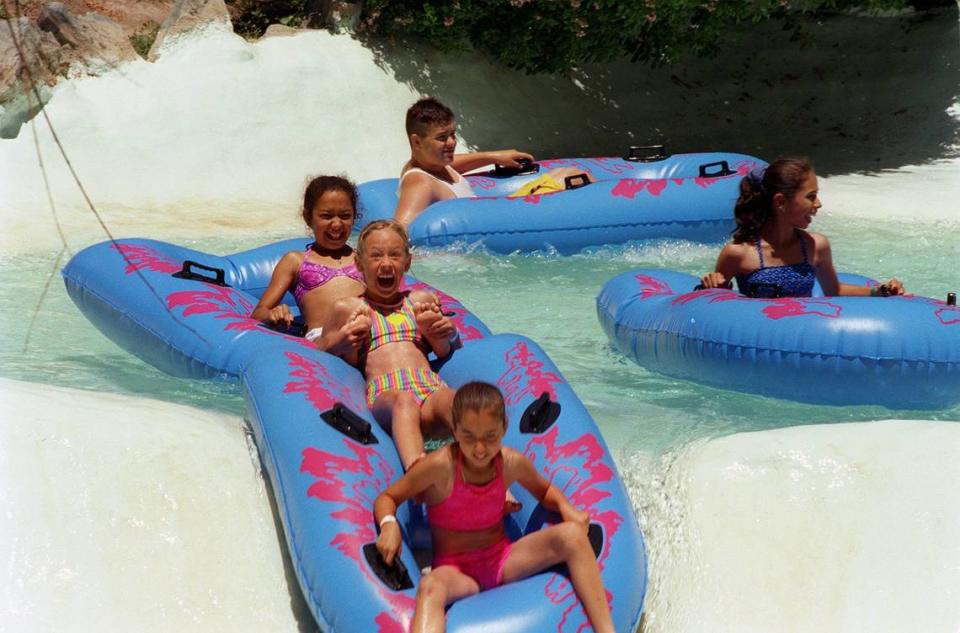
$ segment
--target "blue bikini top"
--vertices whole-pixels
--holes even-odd
[[[806,249],[804,235],[799,235],[803,258],[803,263],[765,267],[764,263],[760,236],[757,237],[756,245],[761,267],[747,275],[736,274],[738,287],[741,293],[747,296],[755,298],[804,297],[811,296],[816,276],[814,267],[809,263]]]

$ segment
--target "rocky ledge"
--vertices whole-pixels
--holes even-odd
[[[23,124],[35,115],[50,98],[53,86],[62,78],[102,74],[125,62],[141,58],[154,61],[177,39],[196,29],[232,30],[230,14],[224,0],[67,0],[63,2],[19,2],[16,15],[4,15],[0,25],[0,138],[14,138]]]

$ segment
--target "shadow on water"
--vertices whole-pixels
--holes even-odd
[[[482,148],[512,146],[529,148],[542,157],[621,153],[628,144],[665,143],[670,152],[737,151],[769,158],[794,154],[810,156],[822,175],[880,171],[957,155],[960,127],[947,111],[957,101],[960,82],[958,12],[956,6],[889,18],[835,16],[805,25],[813,41],[805,47],[793,41],[777,22],[753,26],[716,59],[693,59],[657,68],[621,61],[603,65],[587,65],[567,76],[532,76],[498,67],[478,53],[447,54],[412,42],[367,42],[379,64],[418,92],[439,97],[455,109],[463,137]]]

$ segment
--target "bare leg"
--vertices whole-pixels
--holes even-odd
[[[514,543],[504,566],[503,577],[504,583],[522,579],[560,562],[567,563],[574,589],[596,633],[614,633],[609,607],[596,560],[583,526],[572,522],[565,522],[525,536]]]
[[[478,593],[480,589],[477,582],[454,567],[445,565],[434,569],[428,574],[422,577],[417,593],[417,601],[413,621],[410,629],[411,633],[442,633],[445,629],[445,609],[447,605],[459,599]]]
[[[408,470],[424,453],[424,442],[420,427],[420,407],[414,396],[408,393],[390,390],[378,395],[372,407],[372,412],[379,422],[388,424],[404,470]]]
[[[455,393],[450,387],[441,387],[429,395],[423,403],[420,413],[420,422],[423,433],[436,437],[448,436],[452,435],[452,404]]]

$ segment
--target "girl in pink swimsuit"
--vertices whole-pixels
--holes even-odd
[[[457,442],[431,453],[375,499],[374,518],[381,531],[376,546],[388,566],[399,555],[402,539],[395,515],[398,505],[411,498],[420,497],[426,505],[433,538],[433,569],[421,579],[411,631],[417,633],[445,631],[445,609],[451,602],[497,586],[522,579],[559,563],[566,563],[576,592],[595,632],[613,633],[613,626],[596,559],[587,537],[589,515],[573,507],[559,490],[543,478],[526,456],[501,444],[507,425],[503,397],[495,386],[480,382],[467,383],[457,391],[453,403],[453,432]],[[505,492],[512,482],[519,482],[547,509],[560,513],[563,522],[527,535],[512,543],[507,539],[502,522]]]
[[[362,277],[356,266],[354,250],[346,244],[356,218],[357,191],[352,182],[339,176],[320,176],[313,179],[306,188],[302,212],[303,220],[313,233],[315,240],[302,251],[292,251],[284,255],[275,267],[270,283],[252,313],[252,318],[289,328],[294,318],[289,308],[282,300],[285,293],[291,291],[299,307],[307,328],[307,338],[314,341],[320,336],[325,315],[338,299],[359,294],[364,288]]]
[[[362,371],[368,382],[368,404],[377,420],[391,432],[404,467],[408,468],[424,455],[424,435],[449,438],[453,392],[430,367],[426,356],[431,351],[441,358],[452,352],[456,330],[449,318],[443,315],[437,297],[425,290],[401,291],[404,273],[410,269],[411,257],[406,230],[394,220],[378,220],[367,225],[359,236],[357,244],[357,265],[364,278],[366,289],[362,295],[340,300],[333,306],[317,344],[320,349],[341,357]]]

